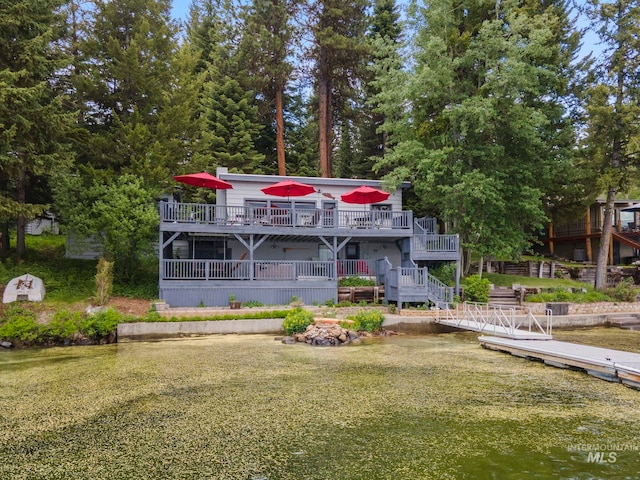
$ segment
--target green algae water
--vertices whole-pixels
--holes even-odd
[[[640,479],[640,391],[594,378],[579,372],[557,369],[479,347],[476,333],[387,337],[359,346],[326,348],[281,344],[269,336],[222,336],[182,340],[102,346],[0,351],[0,479],[230,479],[253,480],[293,479]],[[640,346],[640,333],[610,329],[559,333],[556,338],[595,344]]]

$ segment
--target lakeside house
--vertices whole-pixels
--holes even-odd
[[[568,222],[550,223],[541,240],[542,244],[542,254],[565,258],[578,262],[595,262],[603,230],[604,220],[605,199],[599,198],[586,208],[583,215]],[[616,200],[614,204],[612,237],[610,243],[608,265],[630,264],[640,260],[640,206],[636,207],[638,200]]]
[[[436,218],[414,218],[412,211],[402,209],[402,191],[410,186],[405,182],[384,201],[356,204],[343,201],[342,196],[359,187],[365,186],[382,189],[381,181],[372,180],[261,175],[229,173],[227,168],[217,168],[216,177],[231,184],[233,188],[217,190],[215,204],[184,203],[170,199],[160,202],[159,297],[172,306],[224,306],[233,298],[241,302],[259,302],[263,304],[285,304],[296,298],[307,304],[322,304],[338,300],[338,279],[347,276],[369,277],[384,287],[385,299],[401,306],[405,303],[452,302],[454,294],[459,294],[460,256],[458,235],[438,234]],[[277,196],[265,194],[262,189],[287,179],[313,186],[312,193],[302,196]],[[453,262],[456,267],[456,287],[447,287],[429,273],[429,268],[442,262]]]

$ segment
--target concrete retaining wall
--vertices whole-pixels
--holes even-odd
[[[144,322],[120,324],[117,329],[118,342],[154,340],[168,338],[173,338],[219,334],[281,334],[283,319],[254,319],[252,320],[191,321],[175,322]],[[421,311],[403,310],[397,314],[384,313],[385,317],[382,327],[400,332],[409,333],[436,333],[455,330],[448,327],[444,327],[436,323],[436,311]],[[603,304],[588,313],[573,313],[569,309],[569,315],[553,315],[553,329],[562,329],[594,327],[606,325],[623,312],[632,314],[629,304],[623,306],[627,308],[614,309],[612,304]],[[545,304],[538,304],[541,311],[533,313],[543,321]],[[354,306],[353,311],[345,312],[341,311],[340,318],[360,310]],[[319,315],[320,309],[313,308],[314,314]],[[605,309],[606,313],[597,313],[600,308]],[[202,314],[202,309],[193,310]]]
[[[182,322],[143,322],[119,324],[117,328],[117,336],[118,342],[153,340],[157,339],[196,336],[216,334],[237,334],[278,333],[282,331],[283,319],[256,319],[252,320],[190,321]]]

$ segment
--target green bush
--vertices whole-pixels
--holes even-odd
[[[40,330],[40,325],[38,324],[35,312],[23,307],[18,303],[6,308],[6,321],[0,327],[0,338],[11,341],[19,341],[28,344],[35,342],[38,338]]]
[[[368,279],[356,276],[347,276],[349,277],[344,277],[339,280],[339,287],[347,287],[368,286],[376,286],[376,280]]]
[[[489,299],[490,287],[490,283],[488,279],[480,277],[479,275],[472,275],[465,278],[464,285],[464,295],[465,301],[468,301],[482,303],[487,303]]]
[[[43,340],[47,340],[51,342],[62,342],[66,340],[70,340],[79,330],[80,325],[82,321],[82,314],[79,312],[72,312],[62,311],[56,312],[48,324],[42,325],[40,333]]]
[[[609,295],[613,300],[621,302],[635,302],[638,294],[638,291],[634,284],[632,279],[625,279],[614,287],[605,289],[605,293]]]
[[[97,341],[98,340],[108,337],[112,331],[116,330],[118,323],[126,323],[126,321],[120,313],[115,310],[109,308],[107,309],[100,310],[94,314],[88,315],[84,318],[80,324],[80,332],[89,338]]]
[[[114,278],[113,274],[114,262],[110,262],[103,258],[100,258],[97,265],[97,272],[95,278],[96,286],[95,301],[98,306],[106,305],[111,297],[113,289],[113,284]]]
[[[308,326],[312,324],[314,319],[312,312],[300,308],[296,308],[288,313],[285,318],[283,324],[283,329],[287,335],[304,332]]]
[[[350,328],[359,331],[363,330],[369,332],[375,332],[380,330],[385,317],[380,311],[374,310],[362,310],[355,315],[351,315],[346,318],[355,322]]]
[[[448,286],[455,286],[455,281],[456,263],[443,263],[437,267],[429,269],[429,273]]]

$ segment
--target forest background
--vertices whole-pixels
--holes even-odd
[[[0,3],[0,254],[9,255],[9,230],[16,228],[16,260],[25,256],[24,222],[47,209],[56,213],[61,223],[81,235],[101,234],[119,279],[134,281],[136,269],[157,238],[157,197],[174,189],[173,175],[229,166],[230,172],[383,179],[388,189],[410,180],[407,208],[440,219],[445,232],[460,234],[467,266],[471,255],[517,258],[527,251],[550,219],[560,221],[581,211],[599,193],[608,196],[595,286],[604,286],[613,200],[636,186],[639,134],[639,4],[633,0],[573,2],[565,0],[427,0],[399,6],[392,0],[193,0],[185,23],[175,21],[170,0],[17,0]],[[211,202],[215,193],[201,190],[183,191],[183,201]],[[581,55],[581,40],[585,34],[600,47],[596,58]]]

